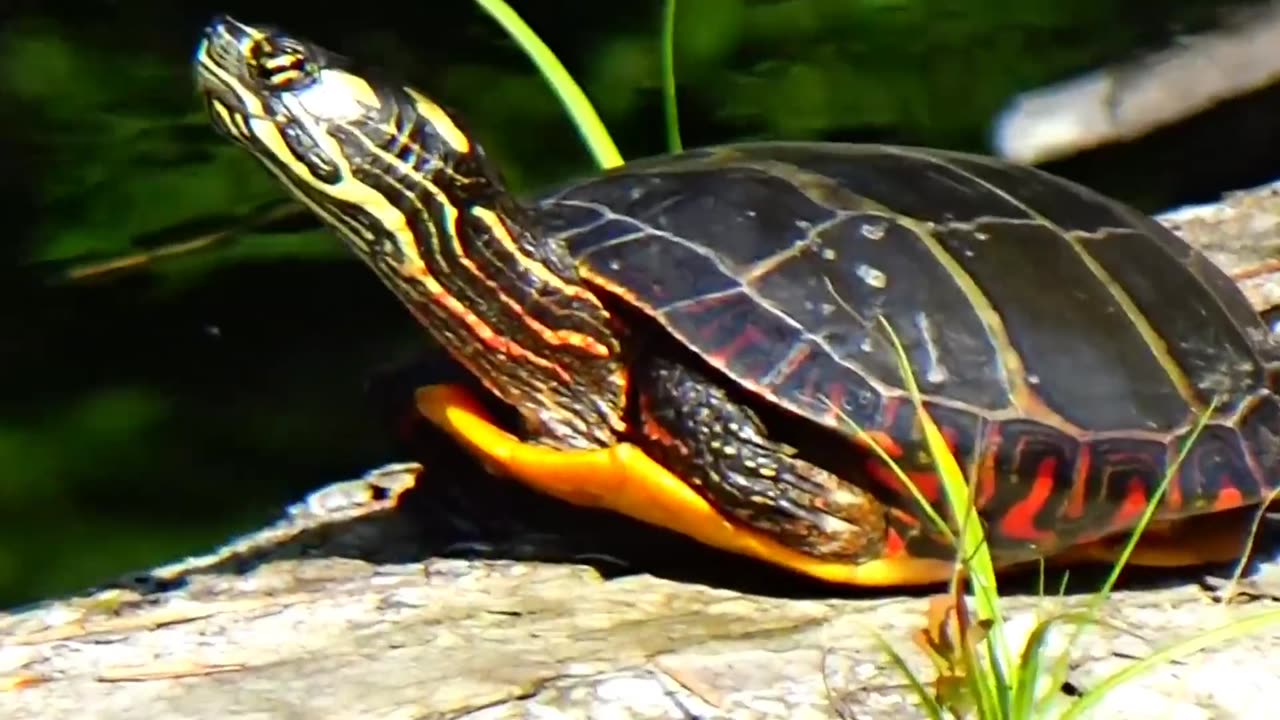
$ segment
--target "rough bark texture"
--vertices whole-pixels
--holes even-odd
[[[407,501],[415,492],[446,489],[447,467],[432,464],[421,487],[408,492],[416,466],[388,466],[361,479],[329,486],[288,511],[281,522],[216,551],[97,590],[0,615],[0,716],[14,720],[166,718],[906,718],[919,716],[901,675],[888,660],[877,636],[899,649],[918,673],[928,666],[909,638],[924,622],[925,596],[860,595],[815,588],[751,565],[701,558],[696,550],[648,535],[632,547],[686,563],[678,570],[654,564],[608,579],[586,562],[617,570],[607,557],[581,555],[584,564],[441,558],[440,535],[427,531],[439,521]],[[1109,695],[1096,718],[1268,718],[1280,693],[1280,628],[1262,627],[1241,640],[1224,641],[1156,670]],[[1275,599],[1262,591],[1250,602],[1216,603],[1194,575],[1162,573],[1138,578],[1104,606],[1105,625],[1070,644],[1071,687],[1088,690],[1104,676],[1161,646],[1234,620],[1274,611]],[[1218,205],[1172,212],[1164,219],[1228,268],[1248,276],[1242,283],[1260,309],[1280,299],[1272,262],[1280,236],[1280,191],[1273,187],[1243,192]],[[481,493],[480,505],[519,514],[560,513],[547,527],[572,527],[569,547],[618,522],[554,507],[468,478],[460,489]],[[1028,593],[1009,601],[1011,626],[1024,632],[1048,606]],[[502,553],[476,542],[451,548],[521,556],[519,543],[507,542]],[[1274,565],[1263,561],[1257,585],[1267,585]],[[1070,596],[1057,604],[1081,603],[1085,596]]]

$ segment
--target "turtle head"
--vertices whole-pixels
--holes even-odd
[[[309,41],[272,28],[248,25],[223,15],[208,24],[194,56],[195,80],[216,130],[248,150],[368,264],[447,351],[478,377],[489,390],[521,411],[531,426],[552,442],[581,446],[608,444],[620,428],[625,380],[610,314],[583,283],[565,245],[539,234],[535,215],[509,195],[500,176],[450,113],[411,87],[356,68],[348,60]]]
[[[207,25],[194,57],[196,84],[217,131],[252,151],[296,193],[313,198],[378,171],[378,165],[405,163],[416,171],[429,174],[438,169],[465,173],[479,151],[444,109],[408,87],[371,81],[369,72],[356,72],[347,59],[307,40],[269,27],[248,25],[222,15]]]

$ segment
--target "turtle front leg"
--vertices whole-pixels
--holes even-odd
[[[632,375],[638,402],[640,444],[648,454],[704,495],[720,512],[741,523],[779,539],[784,544],[813,556],[855,560],[884,555],[886,528],[883,505],[872,497],[828,472],[795,456],[790,449],[771,439],[764,424],[753,411],[731,398],[728,392],[709,377],[684,364],[662,357],[639,360]]]
[[[662,355],[640,359],[632,369],[638,444],[653,458],[695,490],[743,533],[768,538],[807,557],[852,568],[862,584],[886,585],[921,584],[944,581],[952,575],[953,563],[907,556],[886,520],[887,508],[870,493],[799,457],[794,450],[771,438],[764,422],[712,378],[689,365]],[[779,565],[788,566],[785,558],[767,558]]]

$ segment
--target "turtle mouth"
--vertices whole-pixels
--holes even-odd
[[[225,93],[230,91],[229,84],[245,84],[247,60],[252,43],[263,35],[262,31],[257,31],[226,16],[216,16],[204,29],[192,58],[196,88],[203,93]]]
[[[257,91],[249,72],[249,58],[252,46],[266,36],[266,31],[239,22],[228,16],[222,15],[214,18],[204,29],[192,58],[194,85],[197,93],[203,100],[208,114],[216,131],[234,141],[250,144],[253,136],[248,124],[250,119],[269,119],[263,107],[265,99]]]

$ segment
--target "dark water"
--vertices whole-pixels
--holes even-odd
[[[230,242],[109,277],[72,282],[58,275],[72,265],[225,230],[242,214],[283,197],[262,170],[210,132],[192,95],[189,59],[200,26],[216,11],[280,25],[399,72],[462,113],[518,191],[592,171],[591,159],[540,78],[495,25],[468,0],[322,6],[312,2],[194,2],[10,3],[0,28],[0,172],[5,233],[0,252],[0,606],[61,591],[199,549],[272,516],[281,504],[316,486],[400,457],[372,416],[363,383],[372,368],[415,353],[423,339],[392,298],[326,235],[289,228],[239,234]],[[861,2],[857,0],[686,0],[680,7],[678,49],[682,130],[686,145],[747,138],[878,140],[984,150],[992,116],[1012,95],[1214,24],[1222,3],[1012,0]],[[619,0],[608,4],[513,2],[585,85],[627,157],[663,152],[656,0]],[[1268,157],[1223,147],[1224,138],[1243,143],[1230,123],[1258,126],[1255,106],[1240,104],[1190,129],[1061,164],[1060,171],[1154,209],[1264,178]]]

